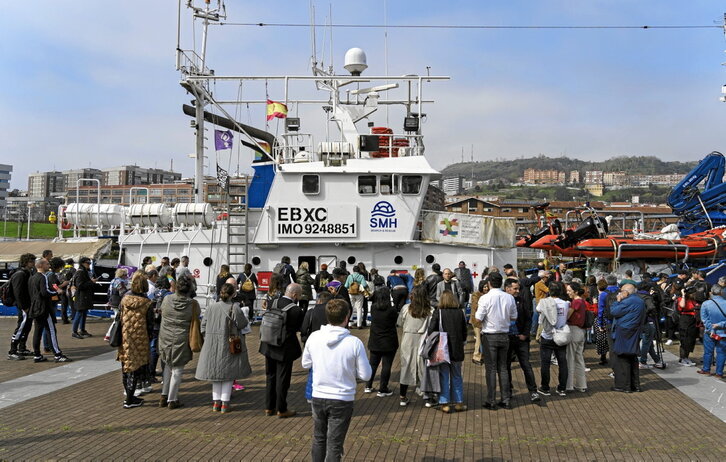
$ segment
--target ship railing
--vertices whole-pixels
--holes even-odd
[[[313,135],[305,133],[287,133],[281,135],[282,142],[273,149],[273,157],[282,163],[293,163],[323,161],[328,165],[343,165],[348,158],[382,158],[420,156],[424,154],[423,135],[406,133],[383,134],[377,135],[379,139],[379,148],[374,151],[360,151],[351,143],[344,141],[334,141],[320,142],[316,149]]]
[[[183,75],[194,76],[212,76],[214,72],[204,65],[201,57],[193,50],[183,50],[179,49],[177,52],[177,68]]]
[[[277,159],[282,163],[310,162],[318,160],[314,148],[314,140],[313,135],[308,133],[289,132],[280,135],[282,142],[275,146],[273,153],[275,159]]]
[[[369,152],[370,157],[399,157],[420,156],[424,154],[423,135],[408,133],[393,133],[391,134],[376,134],[379,138],[379,147],[378,151]]]

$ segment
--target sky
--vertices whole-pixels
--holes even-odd
[[[478,161],[547,155],[596,160],[621,155],[654,155],[666,160],[698,160],[711,151],[726,151],[726,104],[718,101],[726,78],[724,29],[426,29],[333,29],[332,54],[329,45],[330,30],[317,28],[317,55],[341,73],[345,50],[357,45],[367,52],[369,68],[364,75],[426,74],[450,76],[449,81],[429,83],[424,96],[437,102],[424,107],[427,117],[423,130],[429,162],[438,170],[464,156]],[[0,162],[14,165],[11,187],[25,190],[29,172],[87,167],[103,168],[125,164],[174,169],[189,177],[193,172],[194,132],[180,107],[191,99],[180,86],[175,64],[177,0],[147,2],[72,0],[38,0],[5,3],[0,21],[0,73],[4,85],[0,102]],[[559,0],[491,0],[483,1],[383,0],[322,2],[315,0],[316,24],[332,23],[408,25],[429,24],[545,26],[558,25],[722,25],[726,3],[703,0],[593,0],[586,2]],[[251,27],[227,25],[210,28],[207,63],[219,75],[310,75],[311,28]],[[254,1],[226,0],[228,22],[310,24],[310,2],[303,0]],[[225,84],[213,88],[218,98],[283,99],[282,89],[271,82],[268,86]],[[316,130],[318,139],[326,132],[318,107],[290,108],[302,118],[302,129]],[[228,108],[243,123],[264,127],[263,107]],[[232,156],[217,159],[226,168],[249,172],[250,152],[234,150]],[[201,34],[192,34],[190,14],[183,9],[182,49],[200,48]],[[403,115],[380,112],[373,117],[377,125],[400,127]],[[314,91],[308,83],[294,88],[297,97],[313,97]],[[213,168],[216,154],[210,147],[208,162]]]

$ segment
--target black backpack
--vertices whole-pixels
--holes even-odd
[[[610,310],[613,303],[617,302],[617,297],[620,290],[616,290],[608,293],[605,302],[605,306],[603,312],[603,317],[607,319],[612,320],[613,318]]]
[[[0,301],[4,306],[8,307],[16,305],[16,299],[15,299],[12,287],[11,280],[7,280],[0,288]]]
[[[594,326],[595,318],[595,314],[591,311],[586,309],[585,314],[585,319],[582,328],[585,329],[589,329],[593,327]]]
[[[708,293],[709,289],[707,283],[704,281],[696,281],[693,285],[696,289],[694,295],[694,299],[697,303],[701,304],[709,298]]]

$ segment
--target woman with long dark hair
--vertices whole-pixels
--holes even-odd
[[[446,413],[466,411],[467,406],[463,404],[463,386],[462,365],[464,358],[464,345],[467,335],[466,319],[456,296],[450,290],[445,290],[441,295],[438,306],[432,314],[427,331],[429,334],[435,331],[441,331],[447,333],[450,362],[438,365],[441,390],[438,402],[442,412]]]
[[[418,386],[422,383],[425,370],[425,364],[418,351],[422,338],[425,334],[431,314],[431,306],[425,286],[416,286],[411,294],[411,303],[404,306],[397,320],[397,326],[402,328],[403,334],[401,341],[400,356],[401,369],[400,376],[400,406],[406,406],[409,402],[407,391],[409,386]]]
[[[378,393],[378,397],[391,396],[392,392],[388,387],[393,360],[399,345],[398,341],[396,325],[398,314],[391,302],[390,291],[385,286],[374,292],[372,299],[371,316],[371,326],[368,347],[370,351],[370,363],[372,370],[371,379],[366,383],[365,393],[374,392],[373,383],[379,364],[383,362]]]
[[[689,355],[693,352],[698,334],[699,333],[696,320],[696,308],[698,305],[694,297],[696,288],[692,286],[681,289],[680,294],[676,301],[677,308],[679,313],[678,324],[680,345],[679,350],[679,364],[686,366],[695,366],[695,363],[689,359]]]
[[[567,323],[570,327],[571,333],[571,340],[567,347],[567,366],[569,372],[567,382],[567,391],[576,391],[583,392],[587,391],[587,381],[585,373],[585,361],[584,357],[585,341],[585,330],[583,326],[585,322],[587,309],[586,303],[584,298],[585,290],[580,283],[572,281],[566,286],[567,294],[571,300],[568,314]]]

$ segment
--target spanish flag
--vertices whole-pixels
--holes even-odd
[[[274,101],[267,99],[267,110],[266,112],[268,121],[274,118],[284,118],[287,116],[288,110],[287,106],[282,103]]]

